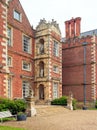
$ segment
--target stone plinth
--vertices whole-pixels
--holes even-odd
[[[67,101],[67,108],[71,110],[73,110],[72,99],[73,101],[72,95],[70,95]]]
[[[27,110],[27,114],[29,117],[36,116],[36,112],[37,114],[35,107],[34,109],[35,101],[34,97],[27,97],[26,99],[28,107]]]

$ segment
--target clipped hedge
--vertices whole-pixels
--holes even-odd
[[[65,105],[66,106],[67,105],[67,101],[68,97],[67,96],[63,96],[59,98],[57,98],[51,101],[51,105]]]
[[[57,98],[51,101],[51,105],[58,105],[67,106],[67,104],[68,96],[63,96],[59,98]],[[74,110],[78,109],[76,108],[77,100],[75,99],[73,99],[72,103],[73,107],[73,111]]]
[[[26,110],[27,106],[26,102],[23,100],[22,99],[12,100],[5,98],[0,98],[0,111],[10,110],[12,114],[17,114],[19,112],[24,112]]]

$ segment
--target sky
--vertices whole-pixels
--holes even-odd
[[[97,29],[97,0],[20,0],[20,1],[25,12],[31,24],[34,28],[35,29],[38,24],[40,20],[41,19],[45,18],[47,21],[47,22],[52,21],[53,18],[58,23],[63,37],[65,36],[65,26],[64,22],[71,19],[72,18],[81,17],[81,32],[89,31],[95,29]]]

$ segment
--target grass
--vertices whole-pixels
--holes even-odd
[[[23,128],[18,128],[7,126],[0,126],[0,130],[26,130]]]
[[[88,110],[97,110],[97,108],[88,108]]]
[[[5,118],[1,119],[4,121],[2,122],[9,121],[16,120],[16,119],[12,117],[10,118]]]

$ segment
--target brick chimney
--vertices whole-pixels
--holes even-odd
[[[69,33],[70,30],[69,21],[65,21],[65,29],[66,35],[66,39],[69,39],[70,37],[70,31]]]
[[[81,19],[82,18],[79,17],[75,18],[76,31],[75,36],[77,36],[77,38],[80,34],[80,25]]]
[[[72,18],[70,21],[70,38],[73,38],[75,35],[75,20]]]
[[[70,20],[65,22],[65,28],[66,32],[65,30],[66,34],[66,39],[73,38],[76,36],[77,38],[80,34],[80,23],[81,19],[82,18],[78,17],[74,19],[73,18]]]

